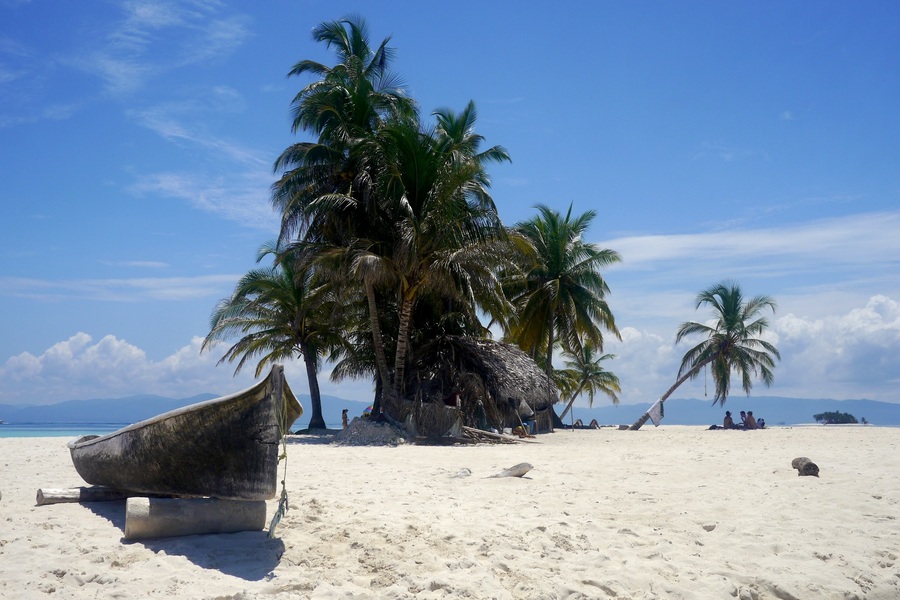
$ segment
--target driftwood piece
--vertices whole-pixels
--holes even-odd
[[[134,497],[128,499],[126,503],[125,540],[184,536],[197,534],[230,533],[245,531],[260,531],[265,527],[266,513],[266,501],[243,501],[206,498],[152,498]]]
[[[798,470],[798,476],[812,476],[819,477],[819,467],[808,458],[806,457],[798,457],[792,460],[792,467]]]
[[[507,469],[505,469],[494,475],[489,478],[514,477],[522,477],[534,468],[530,463],[520,463]]]
[[[135,492],[130,492],[102,486],[84,487],[57,489],[38,489],[36,495],[36,505],[40,506],[61,503],[99,502],[122,500],[139,494]]]
[[[517,443],[525,441],[519,438],[504,434],[499,434],[466,426],[462,426],[462,432],[463,436],[478,441],[505,443]]]

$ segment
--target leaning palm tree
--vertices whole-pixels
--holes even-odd
[[[525,256],[520,271],[507,278],[506,289],[515,308],[516,318],[507,335],[534,358],[541,358],[545,365],[547,376],[551,378],[554,347],[561,342],[563,347],[576,348],[582,346],[582,340],[589,342],[602,351],[604,329],[619,337],[614,317],[605,299],[609,289],[599,270],[620,261],[622,256],[612,250],[599,248],[581,239],[597,212],[592,210],[573,218],[571,204],[565,217],[545,205],[538,205],[539,215],[516,226],[515,233],[528,241],[533,252]]]
[[[231,296],[220,301],[211,316],[211,330],[204,340],[202,350],[209,349],[217,342],[237,336],[241,336],[225,353],[218,363],[238,361],[235,370],[235,376],[249,360],[260,358],[254,374],[258,377],[268,365],[301,356],[306,366],[310,392],[312,412],[309,428],[325,429],[326,425],[322,413],[321,398],[317,376],[320,358],[325,352],[341,343],[333,325],[334,303],[327,286],[318,284],[311,269],[295,270],[293,257],[284,257],[272,267],[253,270],[240,279]],[[270,254],[277,254],[277,246],[267,245],[260,251],[259,260]]]
[[[609,397],[613,404],[619,404],[617,393],[621,392],[620,382],[617,376],[600,365],[604,361],[615,358],[614,354],[605,354],[598,356],[595,347],[588,341],[579,349],[571,353],[572,359],[566,361],[565,377],[570,383],[568,392],[569,402],[559,418],[563,420],[580,393],[587,392],[589,405],[591,407],[596,393],[602,393]]]
[[[706,304],[712,308],[715,320],[712,325],[695,322],[685,322],[679,326],[676,336],[676,343],[690,335],[702,335],[707,337],[687,352],[683,357],[676,382],[658,400],[661,405],[684,382],[697,376],[708,364],[715,384],[714,404],[724,405],[730,392],[731,372],[740,373],[743,389],[748,396],[752,388],[752,377],[759,376],[768,388],[774,379],[772,370],[775,366],[775,359],[781,359],[778,350],[770,343],[757,337],[764,333],[770,322],[761,314],[768,309],[775,311],[776,303],[770,296],[760,295],[745,301],[740,287],[736,282],[728,281],[716,284],[698,294],[696,301],[696,309]],[[636,431],[651,417],[648,411],[629,428]]]

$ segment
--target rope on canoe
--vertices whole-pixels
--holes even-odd
[[[286,417],[284,407],[283,383],[284,379],[282,370],[282,374],[275,385],[275,389],[273,393],[278,399],[276,406],[276,413],[279,431],[280,440],[282,449],[279,457],[279,461],[284,460],[284,471],[281,483],[281,493],[276,510],[270,522],[268,530],[268,539],[274,539],[277,526],[288,509],[288,498],[286,486],[287,466],[287,450],[285,426],[285,421]]]

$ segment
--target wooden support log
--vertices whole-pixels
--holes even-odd
[[[500,442],[503,443],[518,443],[523,440],[504,434],[499,434],[487,431],[477,429],[466,426],[462,426],[462,433],[476,439],[480,439]]]
[[[264,528],[266,517],[266,501],[246,501],[205,498],[184,499],[180,498],[142,498],[134,497],[127,500],[126,505],[125,540],[169,537],[216,533],[231,533],[243,531],[259,531]]]
[[[84,487],[58,489],[37,489],[36,504],[39,506],[62,503],[100,502],[121,500],[141,494],[134,492],[130,492],[102,486]]]

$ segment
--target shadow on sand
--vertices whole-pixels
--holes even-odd
[[[334,441],[336,437],[341,431],[337,429],[303,429],[284,437],[287,444],[316,445],[330,444]]]
[[[161,551],[168,555],[182,556],[201,568],[214,570],[249,581],[257,581],[265,579],[278,565],[285,550],[284,543],[279,538],[269,539],[266,531],[249,531],[236,533],[193,535],[180,537],[139,540],[121,540],[125,544],[141,544],[156,553]],[[124,534],[126,511],[126,501],[116,501],[85,503],[82,505],[97,515],[108,520]]]

